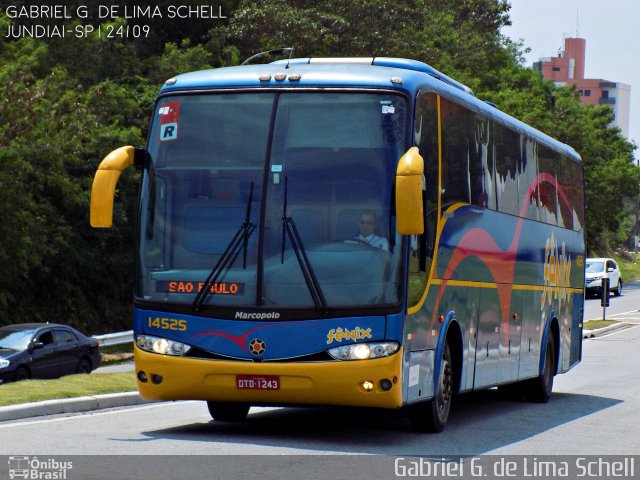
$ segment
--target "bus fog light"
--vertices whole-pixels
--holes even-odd
[[[380,381],[380,386],[382,390],[387,391],[391,390],[392,386],[393,385],[391,381],[387,379],[384,379]]]
[[[364,381],[366,382],[363,382],[362,386],[365,391],[372,391],[374,386],[373,382],[369,381]]]
[[[137,375],[138,380],[143,383],[146,383],[148,380],[146,373],[143,371],[139,371]]]

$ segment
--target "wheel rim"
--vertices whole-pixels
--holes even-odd
[[[448,412],[452,395],[452,376],[451,365],[447,357],[442,359],[440,378],[440,383],[437,400],[437,404],[438,412],[441,418],[446,416]]]

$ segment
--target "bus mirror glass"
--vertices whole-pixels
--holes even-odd
[[[422,201],[424,166],[424,162],[417,147],[412,147],[403,155],[399,162],[396,173],[396,202],[397,230],[400,235],[418,235],[424,233],[423,199]]]
[[[95,175],[92,187],[90,209],[90,223],[93,228],[108,228],[112,226],[113,204],[116,184],[122,171],[126,168],[134,164],[135,150],[133,146],[124,146],[113,151],[103,159]]]

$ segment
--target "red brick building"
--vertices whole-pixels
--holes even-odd
[[[556,57],[541,58],[539,62],[534,63],[534,68],[541,72],[544,79],[552,81],[558,85],[568,85],[575,84],[577,89],[581,96],[582,102],[588,105],[609,105],[614,113],[614,124],[619,127],[624,136],[628,138],[629,130],[630,94],[631,87],[627,84],[601,79],[591,79],[585,78],[585,66],[586,40],[582,38],[565,38],[564,51],[560,51]]]

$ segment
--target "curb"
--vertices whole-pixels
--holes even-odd
[[[583,330],[583,339],[594,338],[605,333],[626,327],[630,324],[623,322],[617,322],[619,323],[612,324],[605,327],[593,330]]]
[[[0,422],[49,415],[84,412],[117,407],[141,405],[155,402],[142,399],[137,391],[131,392],[108,394],[65,399],[51,400],[0,407]]]

